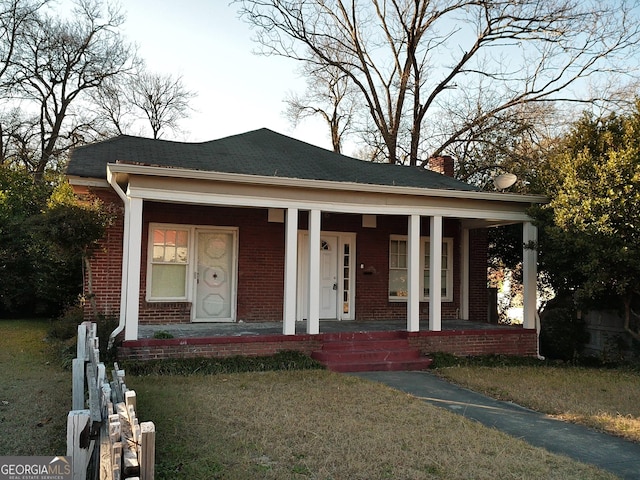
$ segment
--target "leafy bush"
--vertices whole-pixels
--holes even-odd
[[[128,375],[146,376],[153,375],[200,375],[223,374],[264,371],[324,369],[323,365],[298,351],[282,351],[273,355],[248,357],[244,356],[236,356],[224,358],[184,358],[140,361],[126,360],[120,363],[121,368],[125,369]]]
[[[434,352],[428,356],[434,360],[430,367],[434,369],[459,366],[480,366],[491,367],[514,366],[536,366],[543,365],[545,362],[533,357],[524,357],[496,354],[476,356],[456,356],[450,353],[444,352]]]
[[[61,316],[55,319],[51,320],[51,324],[47,334],[49,338],[57,340],[68,340],[76,336],[78,327],[84,320],[84,316],[83,307],[76,305],[66,309]]]

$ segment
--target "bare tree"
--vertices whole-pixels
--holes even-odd
[[[127,134],[131,129],[135,119],[133,117],[133,106],[128,99],[128,81],[116,77],[105,80],[101,86],[91,92],[91,108],[95,114],[94,123],[95,129],[105,136],[120,135]]]
[[[170,75],[143,73],[132,77],[130,85],[131,102],[136,109],[140,111],[149,123],[154,139],[160,138],[164,129],[178,130],[180,120],[188,117],[191,109],[189,103],[191,99],[195,97],[195,93],[185,89],[181,77],[174,77]]]
[[[348,78],[338,69],[332,66],[323,66],[319,68],[309,63],[305,63],[302,73],[306,76],[308,85],[306,93],[302,96],[290,93],[285,101],[287,105],[286,116],[295,127],[306,118],[320,116],[326,123],[329,128],[333,150],[337,153],[341,153],[344,138],[352,131],[357,107],[357,93]]]
[[[37,179],[41,179],[46,169],[62,156],[69,147],[83,140],[82,132],[87,130],[87,123],[78,107],[91,91],[99,87],[107,80],[128,71],[132,68],[135,57],[133,50],[123,39],[119,30],[124,20],[118,9],[104,3],[100,0],[78,0],[70,20],[50,15],[46,10],[39,11],[37,21],[29,24],[9,66],[16,81],[10,92],[14,102],[20,102],[20,107],[27,116],[32,115],[36,117],[38,138],[36,152],[29,167]]]
[[[631,57],[640,37],[639,23],[629,2],[585,2],[574,0],[374,0],[367,1],[321,0],[295,1],[269,0],[237,0],[242,16],[255,27],[262,54],[283,56],[320,66],[331,66],[343,73],[357,89],[374,129],[369,135],[384,144],[385,155],[389,162],[419,164],[422,158],[452,152],[461,141],[468,143],[472,133],[486,131],[481,127],[494,118],[503,118],[528,103],[568,102],[594,102],[602,97],[589,88],[589,83],[635,75],[637,58]],[[453,123],[433,134],[447,115],[447,106],[456,105],[460,94],[481,93],[487,88],[501,101],[467,110],[463,122]]]
[[[6,91],[12,87],[14,80],[10,67],[13,61],[15,53],[22,40],[25,31],[29,23],[37,20],[37,12],[48,0],[35,1],[31,0],[0,0],[0,88],[7,100]],[[4,162],[7,149],[6,136],[15,132],[15,111],[11,107],[8,112],[3,112],[3,117],[0,121],[0,159]]]

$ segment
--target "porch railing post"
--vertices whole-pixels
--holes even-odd
[[[309,214],[309,242],[308,246],[309,250],[308,308],[307,325],[307,334],[319,334],[319,311],[320,307],[319,303],[320,289],[320,243],[321,221],[321,210],[311,210]]]
[[[537,243],[537,227],[530,222],[523,223],[523,290],[523,327],[527,329],[536,329],[537,300],[537,249],[535,244]]]
[[[407,331],[414,332],[419,331],[419,312],[420,288],[420,215],[409,215],[408,222],[407,266],[408,286],[407,311]]]
[[[283,323],[283,335],[295,335],[296,310],[297,280],[298,221],[298,208],[288,208],[286,213],[285,252],[284,302]]]
[[[429,283],[429,331],[441,331],[441,308],[442,296],[441,292],[442,282],[441,278],[442,264],[442,237],[443,233],[442,216],[434,216],[430,217],[430,250]]]

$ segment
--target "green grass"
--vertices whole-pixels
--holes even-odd
[[[66,455],[66,418],[71,406],[71,373],[61,367],[50,343],[45,340],[50,322],[41,320],[0,320],[0,364],[2,372],[0,376],[0,455]]]

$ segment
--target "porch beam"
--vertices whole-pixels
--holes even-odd
[[[123,265],[123,269],[127,269],[127,282],[128,294],[126,295],[125,332],[125,340],[137,340],[138,336],[140,285],[142,232],[142,225],[143,199],[134,197],[129,199],[129,203],[128,253],[127,263]]]
[[[286,213],[285,238],[285,261],[284,284],[283,332],[284,335],[295,335],[296,309],[297,275],[298,226],[298,208],[287,208]]]
[[[523,285],[524,289],[523,296],[523,327],[527,329],[536,329],[537,299],[537,236],[537,227],[530,222],[525,222],[523,225]]]
[[[414,332],[419,331],[420,285],[420,215],[410,215],[408,219],[407,268],[408,295],[407,302],[407,331]]]
[[[320,249],[321,217],[321,210],[315,209],[309,212],[309,247],[308,292],[307,334],[319,334],[320,291]]]
[[[442,300],[441,289],[442,253],[442,247],[443,227],[442,216],[433,215],[430,219],[430,239],[429,292],[429,331],[441,331],[441,304]]]
[[[470,233],[468,228],[463,228],[461,235],[461,257],[462,262],[461,275],[461,298],[459,319],[469,320],[469,304],[470,298],[469,294],[470,284]]]

